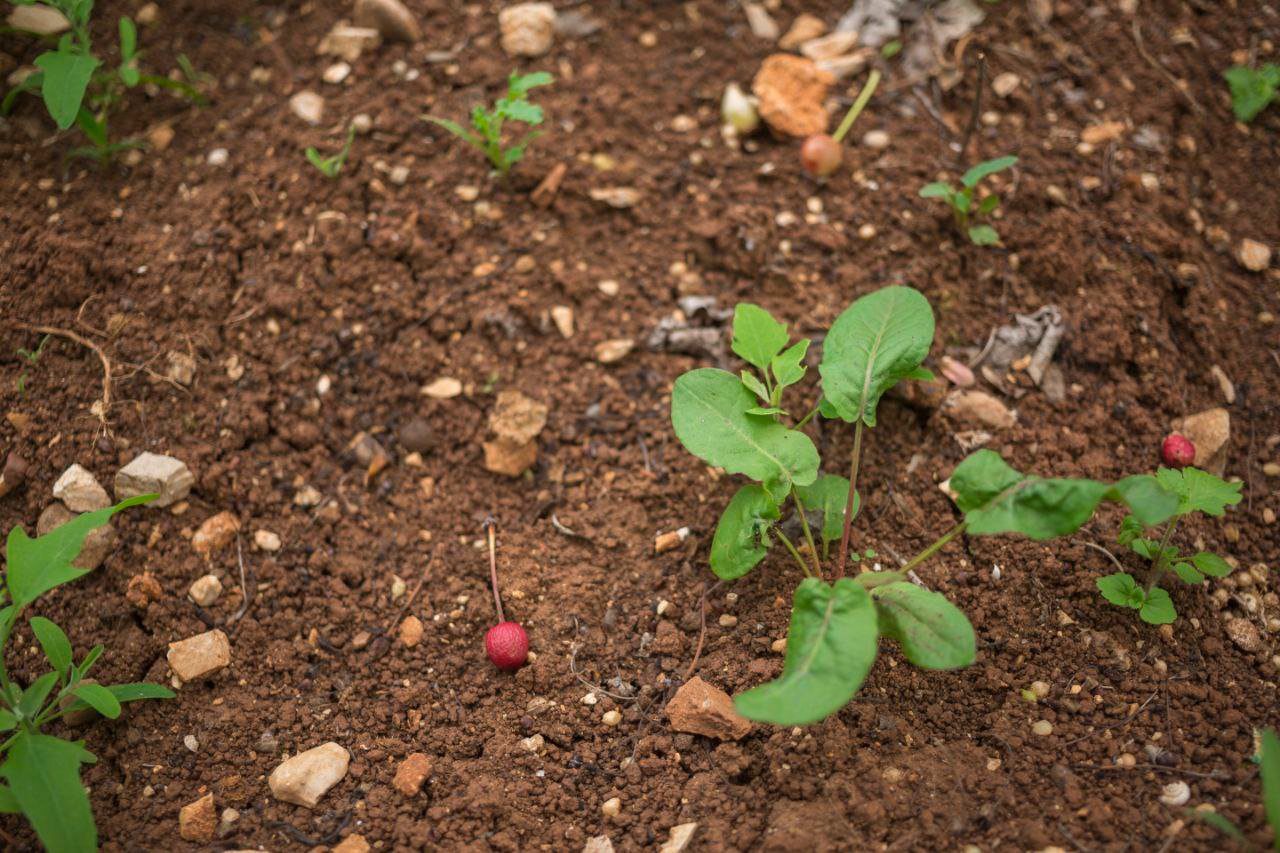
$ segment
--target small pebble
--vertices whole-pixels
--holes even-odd
[[[617,797],[613,797],[606,801],[601,806],[601,811],[604,816],[609,817],[615,817],[621,812],[621,800]]]
[[[771,645],[771,650],[775,653],[781,654],[785,653],[787,646],[787,638],[782,638],[773,641]]]
[[[888,147],[891,141],[889,134],[884,130],[869,130],[862,138],[862,144],[866,147],[875,150],[882,150]]]
[[[1135,756],[1129,753],[1123,753],[1119,756],[1118,756],[1115,763],[1119,767],[1126,769],[1132,769],[1136,764],[1136,760]]]
[[[189,734],[184,737],[183,742],[186,749],[193,753],[198,752],[200,745],[198,739],[193,735]]]
[[[1035,735],[1044,737],[1053,734],[1053,726],[1048,720],[1037,720],[1032,727],[1032,731]]]
[[[229,158],[229,151],[225,148],[215,148],[210,151],[207,156],[207,162],[209,166],[220,167],[226,164]]]
[[[544,737],[540,734],[535,734],[520,741],[520,746],[527,752],[535,753],[542,749],[544,745]]]
[[[259,530],[254,533],[254,544],[261,550],[271,552],[279,551],[282,546],[281,539],[276,533],[266,530]]]
[[[1037,698],[1042,699],[1048,696],[1051,689],[1050,685],[1046,682],[1037,680],[1033,682],[1030,686],[1031,691]]]
[[[615,727],[620,724],[622,717],[620,712],[616,710],[609,710],[602,715],[602,720],[603,724],[609,727]]]
[[[723,614],[719,617],[718,622],[721,627],[730,628],[736,626],[738,623],[738,617],[731,614]]]
[[[1172,807],[1179,807],[1184,805],[1190,800],[1190,790],[1188,784],[1182,781],[1175,781],[1163,786],[1160,801],[1166,805]]]
[[[581,703],[588,706],[595,706],[598,702],[598,698],[593,691],[581,697]]]

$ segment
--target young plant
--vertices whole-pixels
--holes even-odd
[[[115,67],[106,66],[93,50],[89,25],[93,0],[48,0],[47,4],[66,17],[69,28],[58,40],[55,47],[39,55],[34,62],[38,70],[21,80],[0,102],[0,114],[7,114],[17,96],[24,92],[39,92],[49,114],[61,131],[75,124],[92,144],[72,149],[68,156],[85,156],[104,163],[123,150],[140,147],[143,143],[130,139],[114,142],[109,139],[108,116],[122,101],[126,91],[144,83],[177,91],[198,104],[204,101],[199,91],[189,84],[160,75],[145,74],[140,71],[136,27],[129,17],[121,17],[118,22],[120,61]],[[16,5],[33,5],[36,0],[11,0]]]
[[[1258,735],[1258,752],[1254,759],[1259,765],[1264,813],[1272,832],[1271,848],[1275,851],[1280,851],[1280,739],[1272,729],[1264,729]],[[1254,845],[1248,843],[1243,833],[1232,821],[1215,811],[1191,809],[1188,814],[1207,823],[1250,850],[1255,849]]]
[[[26,621],[52,669],[23,687],[11,678],[3,661],[7,644],[25,609],[47,592],[89,573],[72,565],[89,533],[105,524],[115,512],[155,499],[155,494],[128,499],[115,506],[81,515],[37,539],[30,539],[19,526],[10,531],[7,542],[7,564],[0,613],[0,733],[7,737],[0,746],[0,813],[24,813],[42,843],[49,851],[95,851],[98,838],[86,790],[80,780],[80,766],[97,761],[81,741],[69,741],[41,730],[65,715],[90,708],[112,720],[121,714],[121,703],[152,698],[173,698],[173,693],[162,686],[143,683],[103,686],[86,677],[104,649],[96,645],[76,664],[70,640],[55,623],[38,615]]]
[[[25,399],[27,383],[31,370],[39,363],[45,347],[53,336],[46,334],[40,340],[35,350],[29,350],[20,347],[15,352],[25,363],[20,372],[16,383],[17,391]]]
[[[878,402],[899,381],[932,377],[921,365],[935,336],[932,310],[922,294],[908,287],[888,287],[859,298],[836,319],[825,339],[819,371],[822,395],[801,419],[790,417],[784,392],[804,380],[809,339],[792,343],[786,327],[757,305],[739,304],[734,314],[732,350],[751,366],[738,375],[714,368],[697,368],[677,378],[672,393],[672,422],[676,436],[691,453],[711,465],[755,481],[739,488],[722,514],[710,546],[711,571],[727,582],[744,576],[763,561],[775,541],[781,543],[805,577],[795,590],[782,676],[734,698],[738,711],[747,718],[783,725],[812,724],[839,710],[857,692],[873,665],[881,636],[897,641],[909,663],[928,669],[956,669],[973,663],[977,642],[967,617],[943,596],[908,581],[909,573],[959,535],[1021,534],[1038,540],[1067,535],[1086,522],[1103,499],[1125,501],[1152,524],[1172,514],[1175,502],[1168,494],[1161,509],[1154,476],[1131,477],[1112,485],[1081,479],[1048,479],[1021,474],[988,449],[973,453],[954,470],[950,485],[963,518],[953,527],[895,571],[863,571],[850,579],[843,576],[850,548],[852,523],[861,503],[856,489],[864,430],[875,427]],[[854,424],[849,478],[821,473],[817,447],[801,429],[818,415]],[[787,506],[804,539],[798,546],[781,524]],[[838,557],[830,561],[830,544],[839,540]],[[821,555],[816,543],[814,524],[823,543]]]
[[[1231,67],[1223,75],[1229,85],[1232,101],[1233,111],[1238,121],[1245,123],[1251,122],[1261,111],[1274,101],[1280,88],[1280,65],[1269,64],[1256,69],[1240,66]]]
[[[496,171],[505,176],[523,157],[527,146],[541,133],[537,130],[526,133],[519,142],[508,147],[503,147],[502,132],[505,121],[517,121],[533,127],[543,123],[544,115],[541,107],[529,102],[526,97],[530,90],[553,83],[553,76],[545,71],[522,75],[513,71],[509,78],[507,95],[495,101],[491,110],[477,104],[471,112],[471,123],[474,133],[451,120],[430,116],[422,118],[443,128],[484,153]]]
[[[1208,577],[1224,577],[1232,571],[1231,566],[1218,555],[1203,550],[1186,558],[1171,541],[1181,518],[1199,511],[1214,517],[1222,517],[1226,506],[1238,504],[1241,498],[1241,484],[1227,482],[1209,473],[1193,467],[1178,469],[1160,467],[1155,478],[1161,489],[1176,498],[1177,504],[1159,539],[1147,538],[1144,534],[1152,524],[1135,510],[1122,521],[1118,538],[1119,543],[1130,548],[1151,564],[1146,585],[1141,584],[1129,573],[1117,572],[1098,579],[1096,583],[1103,597],[1112,604],[1137,610],[1141,619],[1152,624],[1166,624],[1175,621],[1177,614],[1169,595],[1158,584],[1170,569],[1184,584],[1199,585]]]
[[[486,654],[497,668],[504,671],[516,671],[527,663],[529,651],[529,640],[525,630],[518,622],[506,620],[499,589],[496,555],[496,520],[487,518],[484,525],[487,534],[490,564],[490,578],[498,622],[486,632],[485,641]]]
[[[325,158],[315,147],[306,147],[305,154],[308,161],[325,176],[331,179],[336,178],[343,167],[351,150],[355,134],[355,125],[349,127],[345,143],[338,153]]]
[[[986,223],[972,224],[975,219],[988,216],[1000,205],[1000,198],[994,193],[989,193],[974,206],[975,189],[984,178],[1013,166],[1018,158],[1010,155],[986,161],[971,168],[960,177],[961,186],[957,189],[946,182],[936,182],[925,185],[919,192],[921,198],[942,198],[951,208],[956,226],[976,245],[985,246],[999,244],[999,236],[992,226]]]

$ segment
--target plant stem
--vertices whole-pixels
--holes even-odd
[[[961,521],[901,567],[899,571],[906,573],[929,558],[966,529],[967,521]]]
[[[833,137],[837,144],[841,142],[851,128],[854,122],[865,107],[876,89],[881,78],[881,72],[877,69],[873,69],[870,73],[867,80],[854,103],[842,121]]]
[[[491,576],[491,584],[499,623],[506,621],[499,592],[496,564],[496,520],[490,517],[485,520],[484,525],[487,531]]]
[[[854,444],[851,456],[851,469],[849,481],[849,491],[844,512],[842,538],[835,574],[836,580],[844,576],[850,539],[857,480],[859,470],[863,422],[860,416],[855,427]]]
[[[815,542],[805,513],[805,509],[799,495],[793,485],[792,495],[799,514],[804,535],[814,562],[814,567],[818,576],[821,576],[822,571]]]
[[[792,428],[798,430],[802,428],[818,413],[821,404],[817,404]]]
[[[1152,576],[1147,585],[1145,590],[1148,594],[1159,582],[1167,569],[1167,561],[1165,557],[1165,550],[1179,521],[1179,517],[1175,517],[1168,524],[1159,544],[1156,557],[1153,564]]]
[[[804,573],[806,577],[812,577],[813,575],[808,566],[802,558],[795,546],[781,530],[775,530],[776,534],[790,553]]]

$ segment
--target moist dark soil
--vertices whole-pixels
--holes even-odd
[[[167,681],[166,644],[223,625],[232,638],[233,664],[211,680],[74,731],[101,760],[85,773],[105,850],[179,850],[178,809],[208,792],[241,815],[212,847],[304,851],[358,833],[380,849],[573,850],[602,834],[620,851],[660,847],[672,825],[696,820],[695,850],[1213,850],[1231,842],[1159,796],[1175,781],[1267,844],[1253,731],[1280,723],[1271,590],[1256,588],[1263,647],[1251,655],[1233,644],[1207,588],[1172,589],[1180,620],[1163,632],[1102,601],[1093,580],[1114,569],[1101,544],[1137,574],[1143,566],[1113,545],[1120,514],[1107,509],[1068,540],[958,539],[918,572],[967,611],[978,633],[978,663],[952,674],[917,671],[886,645],[869,681],[845,710],[805,730],[758,726],[739,743],[673,733],[660,711],[694,659],[713,524],[736,483],[709,470],[675,443],[667,415],[673,378],[714,357],[648,350],[643,341],[683,294],[759,302],[812,336],[858,295],[894,282],[922,289],[938,313],[932,359],[982,346],[993,328],[1051,303],[1069,324],[1056,358],[1067,392],[1057,403],[1035,388],[1014,401],[1019,420],[987,443],[1023,470],[1109,479],[1153,469],[1171,419],[1227,403],[1213,365],[1234,382],[1227,474],[1244,480],[1244,500],[1223,519],[1191,522],[1179,536],[1249,565],[1278,563],[1280,483],[1261,469],[1280,455],[1280,276],[1246,271],[1233,256],[1242,238],[1280,245],[1280,113],[1273,107],[1247,129],[1233,122],[1221,71],[1238,61],[1273,61],[1280,25],[1275,3],[1240,2],[1056,3],[1050,24],[1036,24],[1022,2],[987,4],[988,20],[951,49],[960,83],[908,85],[890,75],[854,131],[887,130],[887,149],[849,148],[849,167],[821,186],[800,172],[796,142],[761,135],[739,150],[721,141],[717,104],[726,81],[748,82],[771,47],[748,32],[741,8],[724,1],[594,3],[602,28],[522,67],[554,71],[556,84],[537,93],[550,122],[509,181],[492,179],[478,154],[419,119],[424,112],[456,117],[498,91],[514,64],[497,45],[496,5],[407,0],[427,32],[421,43],[367,51],[344,86],[325,85],[316,46],[347,5],[183,2],[141,32],[146,63],[166,71],[182,53],[211,78],[207,108],[137,91],[114,124],[121,137],[171,124],[173,144],[103,169],[68,159],[39,103],[27,98],[0,126],[0,445],[33,463],[27,486],[0,501],[0,526],[32,528],[60,471],[79,461],[105,482],[143,449],[176,455],[196,473],[192,496],[176,508],[132,510],[116,522],[121,542],[102,568],[40,603],[83,650],[105,643],[98,679]],[[939,485],[965,453],[945,415],[891,398],[865,443],[858,547],[911,555],[957,521]],[[796,571],[781,553],[744,580],[708,595],[700,676],[733,694],[777,675]],[[969,246],[919,186],[1006,152],[1021,158],[1002,188],[1001,248]],[[485,471],[482,447],[496,391],[518,389],[551,409],[533,471],[515,480]],[[352,752],[351,772],[312,811],[273,800],[265,778],[284,756],[332,739]],[[496,516],[507,611],[528,629],[536,661],[512,676],[487,663],[481,638],[493,621],[481,523]],[[15,352],[41,340],[21,323],[70,329],[99,345],[114,367],[106,427],[91,408],[101,396],[102,364],[91,350],[57,336],[30,367]],[[346,121],[361,111],[374,119],[338,180],[325,179],[302,158],[304,146],[338,149]],[[226,509],[241,519],[241,545],[199,557],[188,540],[205,518]],[[421,795],[408,799],[390,786],[398,762],[417,751],[434,765]],[[370,483],[346,446],[364,430],[395,457]],[[986,91],[964,154],[982,54],[988,79],[1013,71],[1022,83],[1007,99]],[[325,122],[310,129],[288,111],[288,96],[306,87],[326,96]],[[812,428],[830,470],[843,470],[851,437],[831,423]],[[774,16],[785,26],[802,10],[834,23],[847,4],[785,0]],[[206,610],[186,599],[189,583],[213,571],[228,591]],[[131,577],[153,573],[164,595],[138,611],[124,596]],[[409,609],[427,625],[419,646],[400,645],[393,628],[422,577]],[[20,632],[8,660],[20,680],[36,674],[35,644]],[[412,418],[426,419],[430,444],[418,464],[398,437]],[[189,354],[199,367],[190,388],[164,381],[170,352]],[[636,187],[641,201],[625,211],[601,206],[589,189]],[[530,190],[558,164],[568,173],[549,207],[533,205]],[[0,39],[5,74],[39,49],[9,34]],[[600,365],[593,347],[616,337],[640,342],[621,362]],[[129,4],[104,2],[95,16],[104,47]],[[1124,127],[1115,139],[1081,150],[1082,130],[1112,120]],[[25,825],[9,816],[0,825],[8,849],[37,846]],[[655,555],[654,535],[687,525],[693,534],[677,550]],[[436,400],[419,390],[443,375],[461,380],[463,394]],[[557,304],[574,308],[577,330],[566,340],[548,317]],[[258,529],[281,536],[275,554],[253,547]],[[324,495],[318,508],[294,504],[303,485]],[[1052,689],[1035,704],[1020,695],[1036,680]],[[531,754],[518,742],[537,732],[545,746]]]

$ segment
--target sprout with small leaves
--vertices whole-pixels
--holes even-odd
[[[539,72],[523,75],[513,72],[508,79],[507,95],[495,101],[492,110],[477,104],[473,109],[470,118],[472,129],[467,129],[455,121],[431,116],[423,116],[425,120],[435,124],[462,139],[485,155],[498,173],[505,176],[523,157],[527,147],[541,133],[535,130],[528,132],[515,144],[503,146],[502,132],[506,121],[517,121],[532,127],[539,125],[544,121],[543,108],[528,101],[527,95],[534,88],[551,84],[553,80],[551,73]]]
[[[1017,161],[1017,157],[1010,155],[989,160],[974,166],[961,176],[960,187],[956,188],[944,181],[927,184],[918,192],[921,198],[938,198],[944,200],[951,209],[956,226],[973,244],[981,246],[994,245],[1000,242],[999,236],[992,226],[986,223],[974,224],[975,219],[988,216],[1000,205],[1000,198],[994,193],[990,193],[975,203],[975,194],[978,184],[989,176],[1012,167]]]
[[[354,123],[348,129],[345,143],[338,153],[325,158],[315,147],[308,147],[305,151],[305,155],[308,161],[325,176],[331,179],[336,178],[343,167],[349,155],[354,139],[356,130]]]

